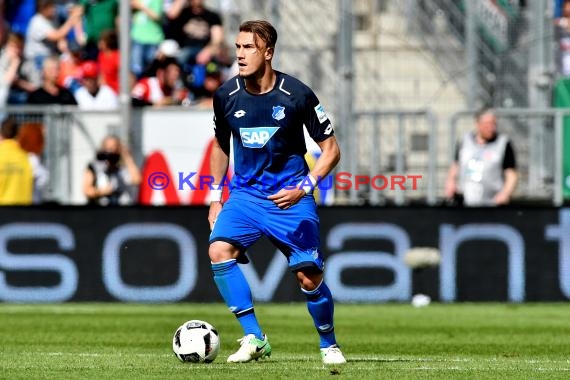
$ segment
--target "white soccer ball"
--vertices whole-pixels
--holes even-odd
[[[173,337],[172,345],[174,353],[179,360],[183,362],[200,363],[211,363],[217,356],[220,349],[220,341],[218,332],[212,325],[207,322],[200,320],[189,320],[180,326],[176,331]]]

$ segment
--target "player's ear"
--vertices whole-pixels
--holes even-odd
[[[274,52],[274,48],[273,47],[269,47],[265,49],[265,59],[267,60],[271,60],[273,56]]]

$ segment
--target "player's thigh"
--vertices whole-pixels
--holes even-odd
[[[210,234],[209,243],[212,248],[214,242],[223,242],[228,243],[243,253],[260,238],[262,233],[255,219],[259,217],[259,211],[256,205],[251,202],[231,198],[226,202],[217,218],[213,228]],[[218,247],[224,248],[223,244]]]
[[[313,198],[308,196],[301,199],[301,201],[288,209],[280,209],[276,206],[271,208],[270,217],[265,224],[265,232],[271,240],[283,253],[287,258],[290,270],[296,272],[302,269],[308,271],[314,270],[318,273],[323,271],[323,259],[320,247],[319,219],[315,202]]]

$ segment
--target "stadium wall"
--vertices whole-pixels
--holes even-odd
[[[570,298],[570,208],[501,208],[493,209],[328,207],[321,209],[322,246],[327,258],[326,279],[338,302],[408,302],[413,294],[423,293],[443,302],[482,301],[562,301]],[[207,252],[208,228],[206,207],[152,207],[110,208],[54,207],[50,208],[3,208],[0,214],[0,301],[5,302],[55,302],[78,301],[142,302],[221,302],[213,282]],[[242,266],[257,301],[303,301],[302,297],[281,253],[263,239],[248,252],[253,265]],[[413,247],[433,247],[439,250],[441,258],[438,266],[411,269],[404,259]]]

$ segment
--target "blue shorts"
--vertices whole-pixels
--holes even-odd
[[[312,196],[305,196],[298,203],[287,209],[280,209],[272,201],[238,193],[232,194],[223,207],[216,221],[210,236],[209,242],[221,241],[228,242],[240,250],[240,256],[237,262],[247,262],[246,250],[264,235],[284,254],[287,259],[290,270],[295,271],[303,268],[310,268],[322,273],[324,265],[323,258],[320,247],[319,222],[316,203]]]

